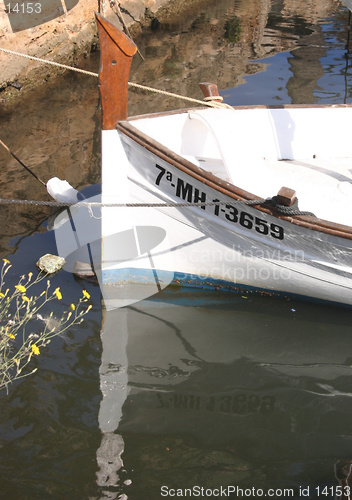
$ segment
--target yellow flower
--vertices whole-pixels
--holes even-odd
[[[10,261],[8,259],[4,258],[2,259],[5,264],[10,264]]]
[[[33,354],[38,355],[40,354],[40,351],[37,345],[36,344],[32,344],[31,348],[33,353]]]
[[[74,312],[75,308],[75,305],[72,303],[71,303],[70,307]]]
[[[33,273],[31,272],[29,272],[28,275],[29,280],[31,280],[31,279],[33,275]]]
[[[61,300],[62,299],[62,295],[60,291],[60,288],[59,287],[55,289],[55,294],[58,300]]]
[[[24,295],[23,297],[22,295],[22,300],[28,303],[30,302],[30,299],[28,297]]]
[[[5,297],[5,294],[2,292],[0,292],[0,296],[1,298]]]
[[[7,337],[11,339],[15,339],[15,336],[12,334],[6,334]]]
[[[86,290],[82,290],[84,291],[82,292],[85,298],[90,299],[90,295]]]
[[[26,292],[26,290],[25,286],[21,285],[16,285],[15,287],[19,292],[24,293]]]

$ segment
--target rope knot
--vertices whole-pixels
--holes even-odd
[[[265,201],[264,205],[270,206],[270,208],[274,208],[279,214],[287,216],[311,216],[315,217],[314,213],[307,211],[300,211],[298,204],[298,199],[297,197],[291,206],[287,206],[279,203],[279,196],[273,196],[273,197]]]
[[[212,102],[216,101],[214,102],[221,102],[223,101],[223,97],[219,95],[220,96],[208,96],[204,98],[204,101],[208,102],[212,101]]]

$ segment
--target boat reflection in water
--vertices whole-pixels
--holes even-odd
[[[211,488],[236,484],[245,487],[275,488],[292,487],[299,497],[299,487],[314,487],[346,485],[351,468],[349,460],[352,448],[351,335],[348,311],[331,309],[315,311],[315,306],[267,298],[244,296],[229,293],[187,292],[164,290],[160,294],[131,306],[106,312],[101,335],[103,347],[100,375],[102,396],[99,420],[103,441],[97,455],[99,470],[97,483],[114,498],[159,498],[162,484],[174,488],[191,488],[196,484]]]

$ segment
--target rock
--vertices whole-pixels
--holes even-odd
[[[78,261],[76,261],[74,265],[73,274],[79,278],[84,279],[88,281],[96,282],[97,284],[98,280],[97,277],[90,263],[86,263]]]
[[[14,80],[16,81],[10,83],[10,85],[18,90],[22,90],[21,89],[23,86],[24,85],[17,80]]]
[[[36,264],[36,265],[39,270],[48,274],[52,274],[57,272],[62,269],[66,262],[64,258],[50,254],[46,254],[40,258]]]

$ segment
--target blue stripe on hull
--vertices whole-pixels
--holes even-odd
[[[127,268],[119,270],[107,270],[103,272],[103,284],[117,285],[130,284],[134,283],[137,285],[157,285],[155,277],[158,276],[158,282],[162,289],[168,287],[174,288],[214,291],[225,291],[239,293],[257,294],[264,296],[285,298],[321,304],[329,304],[335,306],[352,307],[348,304],[344,304],[331,300],[326,300],[278,290],[266,289],[240,283],[235,283],[220,279],[208,277],[196,276],[178,272],[165,271],[146,269]]]

